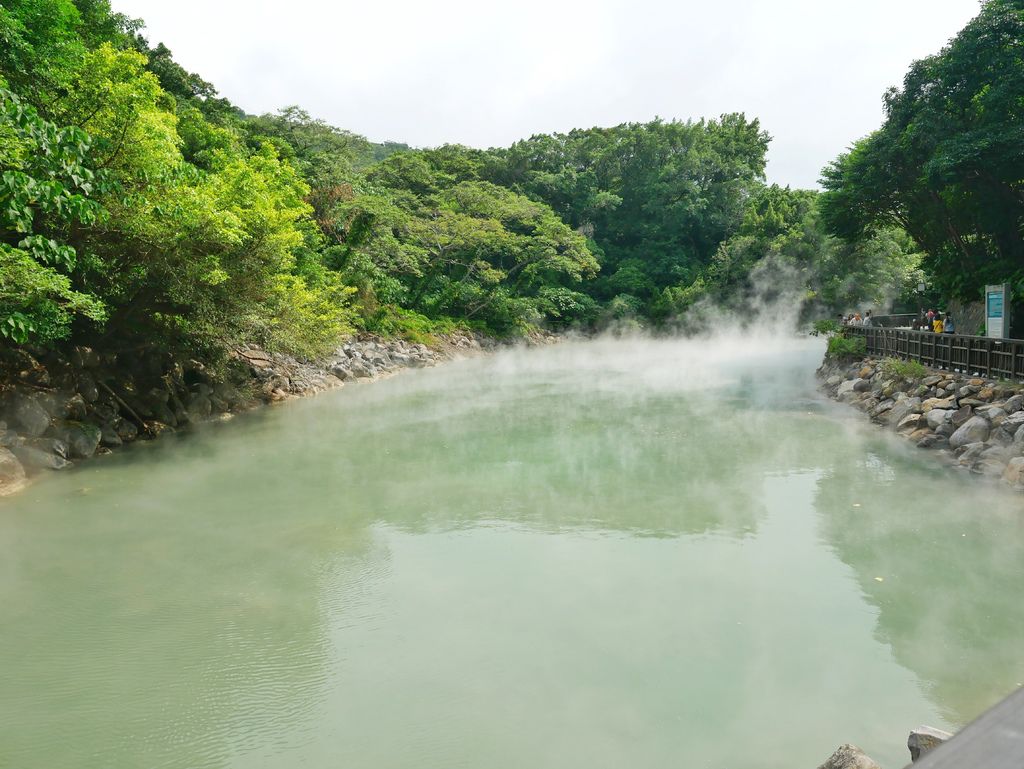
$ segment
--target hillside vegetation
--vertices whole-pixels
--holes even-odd
[[[698,121],[659,120],[530,137],[507,148],[483,150],[454,145],[418,150],[396,142],[376,143],[316,119],[297,105],[255,117],[219,97],[213,85],[178,65],[165,45],[150,46],[140,22],[112,12],[106,0],[4,0],[0,15],[0,338],[10,344],[43,347],[74,343],[115,351],[156,345],[211,356],[247,343],[308,358],[322,355],[357,330],[416,337],[461,326],[497,336],[520,335],[533,326],[596,328],[626,319],[649,325],[668,324],[704,298],[741,309],[762,293],[793,287],[806,312],[824,313],[901,296],[925,276],[955,295],[972,296],[980,283],[1010,273],[1021,288],[1022,129],[1021,2],[993,0],[944,53],[914,65],[904,87],[887,95],[888,122],[825,170],[825,194],[765,184],[765,158],[770,139],[757,120],[738,113]]]

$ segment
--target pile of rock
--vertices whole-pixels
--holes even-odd
[[[956,372],[930,371],[920,378],[893,377],[881,360],[869,358],[851,364],[825,363],[818,372],[829,395],[867,413],[875,422],[889,427],[921,448],[938,450],[957,464],[976,474],[1001,479],[1014,489],[1024,491],[1024,385],[984,379]]]
[[[914,764],[923,756],[945,743],[954,736],[950,733],[927,726],[920,726],[911,732],[906,743],[911,755],[911,760]],[[857,746],[850,744],[846,744],[839,747],[818,769],[881,769],[878,763],[868,756]]]
[[[368,336],[351,339],[325,360],[309,362],[251,347],[234,351],[227,363],[214,372],[198,360],[181,359],[164,352],[100,354],[87,347],[76,347],[64,353],[42,352],[35,356],[23,350],[6,350],[0,358],[0,496],[20,489],[29,475],[45,470],[56,470],[140,438],[151,438],[209,419],[259,405],[337,388],[348,382],[378,378],[403,368],[432,366],[443,360],[479,353],[487,341],[461,334],[442,339],[434,349],[400,340],[388,340]]]
[[[59,470],[80,459],[85,459],[141,437],[152,437],[221,412],[238,408],[249,402],[249,395],[241,388],[209,373],[204,365],[195,360],[178,360],[168,354],[152,352],[102,356],[88,347],[75,347],[62,354],[50,351],[33,355],[24,350],[6,350],[0,362],[0,494],[9,493],[23,486],[26,476],[42,470]]]
[[[488,340],[462,334],[456,334],[438,339],[434,348],[400,339],[388,339],[367,335],[351,339],[336,350],[332,356],[317,362],[302,361],[285,355],[268,353],[257,348],[244,348],[233,353],[236,360],[243,364],[252,380],[258,384],[259,393],[264,401],[273,402],[314,394],[360,380],[372,380],[406,368],[420,368],[432,366],[442,361],[480,353],[488,345]]]

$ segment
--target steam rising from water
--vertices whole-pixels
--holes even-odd
[[[815,395],[813,373],[823,350],[822,340],[779,334],[767,323],[737,332],[721,325],[703,339],[609,338],[502,352],[280,406],[85,464],[0,504],[0,641],[7,661],[0,697],[0,764],[22,767],[558,766],[817,766],[840,742],[856,741],[886,765],[905,764],[904,734],[912,725],[961,725],[1024,678],[1018,640],[1024,635],[1024,543],[1017,498],[973,485]]]

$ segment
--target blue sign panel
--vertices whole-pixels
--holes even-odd
[[[990,318],[1002,318],[1004,309],[1004,299],[1002,291],[998,292],[989,292],[987,295],[987,316]]]

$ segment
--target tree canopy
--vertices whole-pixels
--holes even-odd
[[[852,243],[885,229],[898,226],[908,232],[924,255],[923,263],[936,287],[950,297],[977,299],[985,283],[1012,282],[1016,294],[1024,296],[1024,47],[1024,4],[1018,0],[986,0],[979,15],[938,54],[912,64],[901,88],[891,89],[885,96],[886,119],[881,128],[858,143],[823,171],[822,214],[830,231]]]

